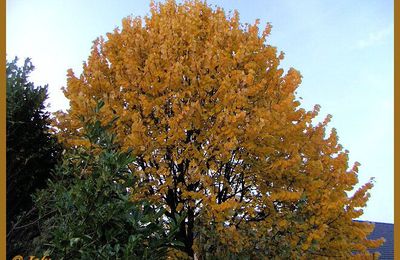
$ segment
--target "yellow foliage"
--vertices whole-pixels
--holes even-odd
[[[373,183],[368,183],[349,198],[344,191],[352,190],[357,182],[358,164],[348,170],[348,155],[338,143],[335,129],[327,139],[324,133],[330,118],[315,126],[310,123],[318,115],[319,105],[310,112],[300,108],[294,93],[301,82],[301,74],[293,68],[285,74],[279,65],[284,53],[277,54],[276,48],[267,43],[271,27],[269,23],[260,37],[258,25],[241,25],[237,11],[229,16],[220,8],[213,9],[201,1],[184,1],[181,5],[169,0],[162,4],[151,4],[151,14],[142,19],[129,17],[123,20],[122,27],[95,41],[91,53],[79,78],[69,69],[65,95],[70,101],[70,108],[67,113],[58,113],[55,124],[61,141],[67,145],[82,145],[75,142],[83,134],[80,116],[91,117],[98,101],[102,100],[105,104],[99,119],[105,124],[118,117],[113,124],[113,130],[122,149],[132,148],[138,160],[132,167],[141,181],[137,196],[164,202],[169,215],[185,214],[186,220],[181,230],[182,238],[187,245],[186,254],[193,256],[195,250],[206,253],[196,241],[195,230],[207,229],[210,223],[216,223],[215,233],[221,246],[233,254],[246,253],[258,259],[272,258],[287,254],[287,258],[304,257],[311,260],[320,255],[350,257],[354,250],[378,246],[380,241],[370,242],[365,238],[371,230],[370,224],[353,222],[360,213],[359,209],[365,206]]]

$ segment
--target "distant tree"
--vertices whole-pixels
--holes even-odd
[[[92,118],[84,124],[86,136],[81,139],[82,143],[89,146],[78,145],[67,150],[64,155],[62,163],[57,168],[54,175],[54,181],[50,181],[48,188],[38,192],[35,197],[35,204],[40,212],[38,222],[41,228],[41,235],[35,239],[36,255],[48,255],[53,259],[165,259],[169,249],[180,248],[181,244],[174,238],[178,225],[170,220],[164,215],[165,210],[155,203],[141,200],[133,202],[131,198],[136,191],[130,188],[136,180],[132,177],[133,173],[129,167],[135,160],[130,151],[121,152],[119,146],[114,143],[114,135],[107,133],[108,126],[102,126],[99,121]]]
[[[57,126],[61,129],[59,136],[65,145],[72,146],[82,143],[81,138],[85,133],[80,117],[91,117],[98,100],[105,100],[104,111],[99,119],[103,124],[119,116],[112,126],[118,143],[125,150],[132,148],[137,160],[132,165],[137,181],[135,199],[143,198],[162,201],[169,218],[184,217],[176,237],[186,245],[184,250],[189,257],[226,259],[227,254],[232,259],[242,259],[245,255],[252,259],[266,259],[278,257],[285,259],[335,257],[349,258],[369,255],[367,248],[377,246],[383,241],[366,239],[373,228],[371,224],[352,221],[361,215],[368,199],[372,182],[366,183],[352,195],[348,195],[357,183],[358,162],[351,168],[348,164],[348,152],[339,144],[335,129],[327,137],[325,132],[330,116],[317,125],[311,123],[320,110],[318,105],[310,112],[302,108],[294,93],[301,82],[300,72],[290,68],[286,74],[279,66],[284,54],[277,54],[276,48],[266,43],[270,30],[269,24],[261,34],[257,23],[250,25],[240,24],[238,12],[228,17],[221,8],[212,9],[203,1],[186,1],[180,4],[166,0],[164,4],[152,4],[150,17],[123,19],[122,28],[107,34],[108,40],[101,38],[95,41],[91,54],[79,78],[70,69],[65,94],[71,106],[67,113],[59,113]]]
[[[29,59],[26,59],[23,66],[19,67],[17,64],[18,59],[16,57],[13,61],[7,62],[6,71],[7,77],[6,102],[7,106],[6,125],[6,131],[7,145],[6,152],[7,182],[7,250],[8,255],[20,254],[25,252],[27,244],[33,236],[38,233],[35,225],[25,225],[35,218],[37,212],[32,203],[31,195],[37,190],[46,186],[46,182],[60,155],[60,147],[57,143],[56,139],[49,133],[49,113],[45,111],[45,107],[44,103],[47,97],[47,86],[35,86],[34,83],[29,81],[29,74],[33,71],[34,67]]]

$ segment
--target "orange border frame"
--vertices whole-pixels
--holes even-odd
[[[0,182],[0,197],[2,210],[0,216],[0,256],[2,259],[6,259],[6,159],[5,161],[6,155],[6,70],[5,72],[6,64],[6,42],[5,38],[6,34],[6,0],[0,0],[0,13],[1,11],[0,20],[0,71],[1,69],[0,78],[0,85],[1,89],[0,94],[0,171],[1,175]]]
[[[0,66],[1,73],[0,74],[0,160],[0,171],[1,175],[0,182],[0,197],[2,209],[0,216],[0,246],[0,259],[6,259],[6,179],[5,172],[6,163],[5,159],[6,155],[6,130],[5,126],[6,120],[6,98],[5,100],[6,88],[5,70],[6,62],[6,42],[5,38],[6,34],[6,0],[0,0],[0,57],[1,57]],[[394,83],[395,81],[394,90],[394,110],[395,132],[394,141],[394,158],[395,163],[394,186],[395,184],[394,193],[395,196],[394,201],[394,213],[395,222],[394,220],[395,259],[400,259],[400,173],[400,121],[399,117],[400,113],[400,67],[399,63],[400,59],[400,53],[399,49],[400,43],[399,35],[400,5],[400,0],[394,0],[394,21],[395,27],[394,48]]]
[[[394,176],[394,241],[395,259],[400,259],[400,192],[400,138],[399,134],[400,130],[400,122],[399,118],[400,112],[400,72],[399,74],[400,67],[399,63],[400,59],[400,53],[399,49],[400,41],[399,25],[400,15],[400,0],[394,0],[394,26],[395,30],[394,35],[394,111],[394,169],[395,169]]]

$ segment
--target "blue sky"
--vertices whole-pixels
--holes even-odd
[[[337,129],[341,144],[350,151],[350,163],[358,160],[361,164],[359,175],[360,183],[364,183],[374,176],[376,181],[367,207],[361,219],[393,223],[393,132],[393,80],[394,76],[393,31],[393,0],[351,0],[323,1],[314,0],[294,1],[285,0],[247,1],[243,0],[231,1],[213,1],[208,4],[222,6],[226,11],[238,9],[242,22],[253,23],[255,19],[260,18],[262,28],[266,22],[272,23],[273,29],[268,43],[275,46],[286,54],[282,66],[286,71],[290,66],[300,70],[303,76],[303,82],[297,92],[303,107],[310,109],[316,104],[322,105],[319,121],[329,113],[334,115],[330,126]],[[110,1],[100,0],[70,1],[57,0],[7,0],[7,59],[31,57],[36,69],[31,78],[37,85],[49,84],[50,102],[49,111],[68,108],[68,102],[63,96],[60,88],[66,85],[66,70],[71,67],[77,74],[81,72],[82,62],[87,59],[93,40],[120,25],[122,18],[131,15],[147,15],[149,8],[149,0],[120,0]]]

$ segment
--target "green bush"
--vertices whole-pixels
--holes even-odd
[[[74,147],[64,154],[63,162],[55,171],[55,180],[49,183],[49,188],[36,194],[35,201],[40,213],[41,236],[35,239],[36,251],[37,255],[47,254],[53,259],[162,259],[166,257],[168,249],[174,247],[179,249],[182,245],[174,239],[178,225],[166,218],[162,208],[145,201],[133,202],[131,196],[136,182],[135,173],[130,170],[129,165],[134,163],[134,158],[129,151],[122,153],[114,142],[114,136],[106,132],[107,126],[100,125],[99,121],[85,122],[85,140],[89,141],[87,146]]]
[[[16,57],[12,62],[7,62],[6,69],[7,80],[6,89],[6,102],[7,106],[6,119],[6,134],[7,142],[6,152],[7,194],[7,255],[11,256],[28,253],[31,239],[39,233],[36,225],[30,225],[37,217],[37,211],[32,202],[31,195],[37,190],[45,187],[46,183],[60,156],[61,149],[56,140],[49,132],[49,113],[45,111],[44,101],[47,97],[47,86],[35,86],[29,79],[29,74],[33,71],[34,67],[28,58],[26,59],[23,66],[19,68]]]

